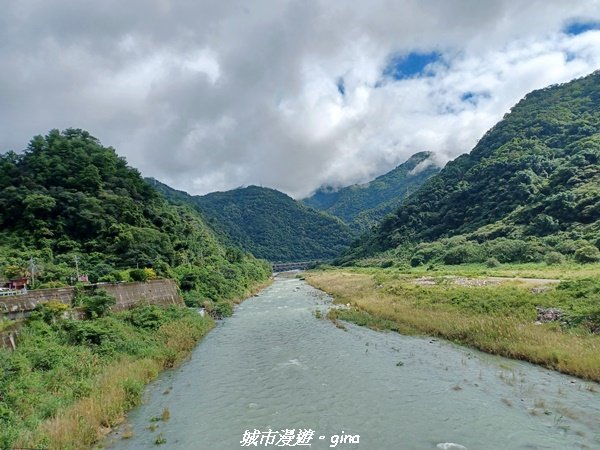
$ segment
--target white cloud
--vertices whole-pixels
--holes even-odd
[[[390,169],[417,151],[433,150],[441,161],[469,151],[481,136],[529,91],[590,73],[600,67],[600,30],[572,36],[560,32],[572,20],[600,21],[600,1],[592,0],[576,2],[531,0],[528,4],[515,0],[487,2],[427,0],[349,2],[335,1],[255,1],[224,0],[217,3],[156,0],[85,2],[23,0],[5,7],[0,22],[0,55],[4,69],[0,75],[0,150],[22,149],[34,134],[44,133],[51,128],[83,127],[119,152],[146,175],[156,177],[180,189],[200,193],[251,184],[271,186],[297,196],[306,195],[324,183],[336,186],[366,181]],[[392,56],[412,52],[440,52],[443,61],[432,66],[432,76],[398,81],[382,79],[382,72]],[[343,95],[337,87],[340,79],[345,87]]]

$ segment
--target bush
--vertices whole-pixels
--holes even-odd
[[[197,292],[182,292],[183,299],[186,306],[191,307],[200,307],[202,304],[202,300],[200,296]]]
[[[464,243],[451,247],[444,256],[443,259],[444,263],[450,265],[455,265],[474,262],[481,261],[480,256],[480,249],[478,245],[471,243]]]
[[[65,311],[69,309],[69,305],[63,303],[58,300],[49,300],[49,301],[38,304],[35,308],[30,317],[30,319],[35,320],[42,320],[48,324],[55,323],[58,319],[62,317]]]
[[[96,346],[101,346],[110,343],[118,342],[122,341],[121,337],[117,330],[108,323],[100,321],[78,321],[74,320],[65,322],[64,328],[70,343],[77,345]]]
[[[412,267],[416,267],[422,265],[426,262],[426,258],[424,254],[420,252],[417,252],[412,256],[410,260],[410,264]]]
[[[485,248],[488,255],[497,259],[502,263],[523,262],[534,262],[540,260],[544,251],[544,247],[536,241],[532,240],[526,241],[515,239],[498,238],[485,244]]]
[[[146,281],[148,278],[148,273],[143,269],[133,269],[129,271],[129,275],[130,277],[133,281],[142,282]]]
[[[112,306],[116,305],[116,299],[103,290],[97,290],[92,296],[84,296],[80,299],[88,318],[93,318],[102,317],[108,314]]]
[[[141,400],[144,389],[144,383],[137,379],[132,378],[128,378],[122,381],[122,385],[126,398],[126,403],[125,408],[129,409],[139,404]]]
[[[158,278],[158,277],[154,269],[150,268],[144,268],[143,270],[146,276],[146,279],[149,280],[155,279]]]
[[[214,317],[215,313],[215,303],[211,300],[205,300],[202,304],[202,306],[207,314],[211,316],[212,317]]]
[[[149,306],[134,308],[128,312],[127,321],[138,328],[157,330],[164,322],[165,324],[167,318],[163,309],[153,305]]]
[[[576,261],[580,263],[591,263],[600,261],[600,250],[596,247],[590,244],[589,245],[585,245],[581,247],[576,250],[574,256]]]
[[[485,265],[489,268],[495,268],[500,266],[502,264],[496,258],[492,257],[493,258],[488,258],[485,263]]]
[[[544,260],[547,265],[556,265],[563,264],[565,261],[565,257],[562,253],[558,252],[550,252],[545,256]]]
[[[215,315],[219,318],[229,317],[233,315],[233,309],[234,311],[233,305],[231,302],[225,301],[220,301],[222,302],[217,302],[215,308]]]

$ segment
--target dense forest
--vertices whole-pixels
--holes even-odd
[[[255,186],[208,194],[203,196],[190,196],[184,192],[175,190],[155,180],[148,181],[170,201],[183,204],[192,205],[216,227],[221,229],[232,243],[250,252],[256,256],[273,262],[330,259],[338,256],[349,245],[352,235],[349,229],[341,220],[313,209],[276,190]]]
[[[189,207],[171,205],[112,149],[105,147],[85,130],[69,129],[62,132],[53,129],[45,136],[35,136],[23,153],[8,152],[0,156],[0,266],[6,278],[34,271],[36,284],[45,287],[71,282],[76,270],[89,275],[90,281],[115,281],[157,276],[173,277],[178,280],[188,303],[209,300],[222,300],[240,295],[252,284],[267,277],[271,270],[267,264],[234,247],[224,247],[197,211]],[[145,275],[138,270],[146,268]]]
[[[373,226],[378,224],[386,215],[395,211],[406,196],[415,191],[429,178],[441,170],[431,158],[432,152],[418,152],[391,171],[365,184],[357,184],[335,190],[327,187],[322,188],[310,197],[302,201],[312,207],[324,211],[341,219],[350,226],[353,231],[359,233],[369,230]]]
[[[600,260],[600,98],[600,71],[586,77],[532,92],[522,100],[495,126],[483,136],[471,153],[458,157],[406,199],[396,213],[389,217],[372,233],[367,235],[343,258],[343,262],[385,251],[410,259],[413,265],[441,261],[451,264],[482,261],[492,257],[502,262],[517,261],[560,260],[565,257],[572,257],[581,262]]]

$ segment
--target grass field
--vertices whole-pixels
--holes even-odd
[[[600,336],[591,332],[600,326],[600,289],[599,266],[571,266],[560,268],[546,268],[541,265],[524,265],[490,269],[483,266],[454,266],[442,267],[436,271],[369,268],[314,271],[307,273],[306,278],[309,283],[333,296],[336,302],[347,304],[350,308],[330,311],[330,318],[346,320],[378,330],[390,330],[405,334],[421,334],[441,337],[491,353],[532,362],[559,371],[593,381],[600,381]],[[559,308],[565,313],[561,322],[535,324],[537,316],[536,307]],[[489,278],[510,276],[534,277],[538,280],[517,280]],[[548,281],[560,277],[562,282]]]

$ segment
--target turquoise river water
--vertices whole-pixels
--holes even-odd
[[[246,448],[279,448],[289,446],[308,449],[376,450],[449,449],[487,450],[600,449],[600,389],[598,385],[560,374],[529,364],[484,354],[440,340],[377,332],[349,324],[346,330],[338,329],[328,320],[315,317],[315,310],[325,311],[331,302],[329,297],[299,279],[278,279],[274,284],[239,306],[232,317],[221,322],[195,349],[190,359],[177,369],[165,373],[148,387],[144,404],[129,414],[127,423],[104,443],[108,448],[128,450],[141,449],[230,450]],[[164,410],[169,412],[168,420],[158,420]]]

